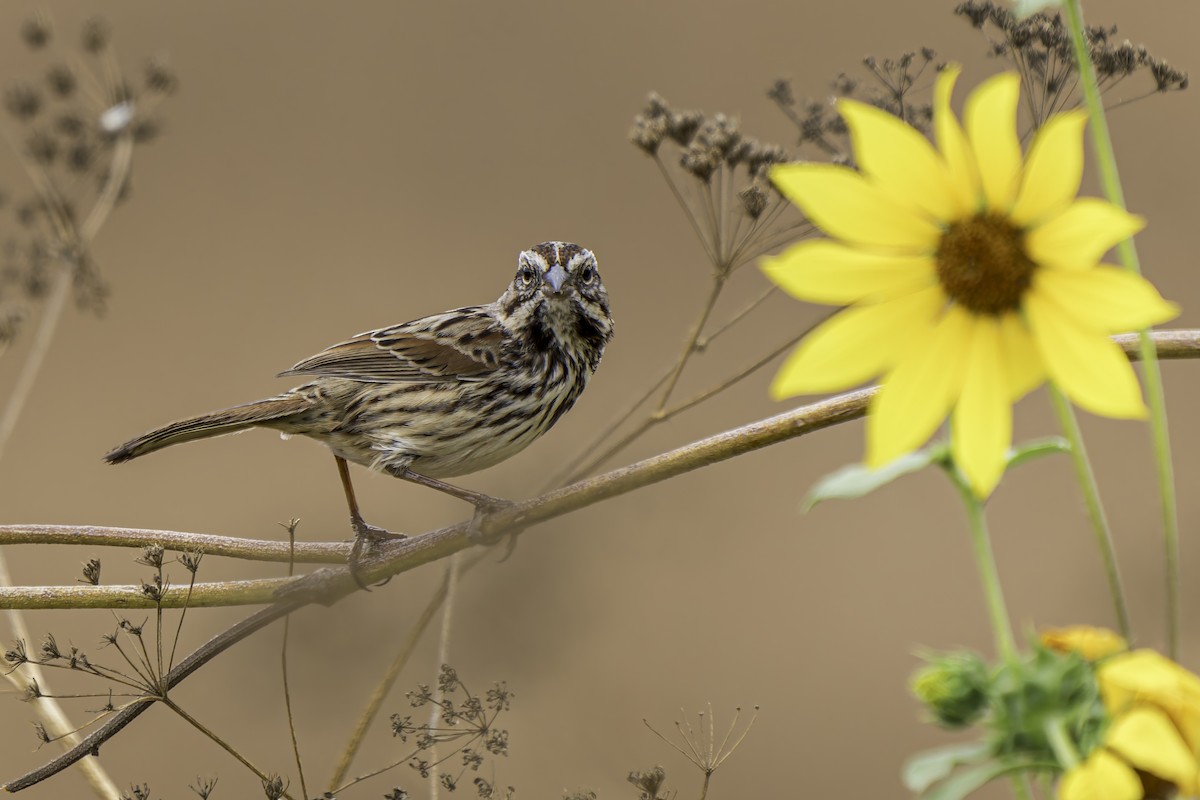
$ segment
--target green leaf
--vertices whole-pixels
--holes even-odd
[[[850,499],[864,496],[902,476],[915,472],[945,457],[945,445],[935,445],[929,448],[902,456],[879,469],[871,469],[862,464],[855,464],[842,467],[819,480],[806,497],[802,504],[802,511],[807,512],[820,502],[830,499]]]
[[[1070,444],[1065,438],[1058,436],[1053,436],[1034,440],[1023,443],[1014,448],[1010,449],[1007,455],[1007,469],[1011,469],[1032,460],[1049,455],[1070,452]]]
[[[951,745],[923,752],[912,757],[903,765],[902,776],[905,787],[915,793],[924,792],[932,785],[949,777],[958,766],[980,762],[988,757],[990,748],[987,742],[970,742]]]
[[[961,771],[939,784],[934,788],[921,794],[922,800],[961,800],[995,779],[1010,773],[1049,769],[1055,766],[1042,761],[1036,761],[1025,758],[1011,758],[983,764]]]

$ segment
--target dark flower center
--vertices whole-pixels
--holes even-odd
[[[1023,231],[1013,226],[1006,216],[994,214],[981,214],[952,224],[942,236],[936,255],[937,272],[941,284],[951,299],[975,314],[999,315],[1019,308],[1021,299],[1031,283],[1036,265],[1025,252]]]

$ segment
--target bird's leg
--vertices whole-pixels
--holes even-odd
[[[362,518],[352,484],[347,463],[344,458],[334,455],[350,512],[352,527],[355,533],[355,540],[348,561],[348,565],[351,575],[361,588],[369,589],[361,579],[358,570],[361,557],[376,542],[388,539],[406,538],[404,534],[393,533],[385,529],[367,524]]]
[[[510,506],[512,502],[443,482],[412,471],[406,467],[387,470],[396,477],[437,490],[472,504],[475,510],[468,533],[468,538],[477,544],[493,544],[494,540],[483,533],[483,518],[489,513]]]
[[[396,477],[443,492],[473,505],[478,509],[491,509],[509,505],[510,501],[505,500],[443,482],[412,471],[406,467],[388,471]]]

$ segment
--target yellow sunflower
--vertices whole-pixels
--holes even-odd
[[[882,375],[882,386],[867,419],[867,464],[877,468],[922,445],[952,412],[951,440],[954,459],[980,497],[989,495],[1001,477],[1011,439],[1013,403],[1048,379],[1083,409],[1108,417],[1141,418],[1146,412],[1131,364],[1108,335],[1165,322],[1179,313],[1144,278],[1098,261],[1112,246],[1144,227],[1142,219],[1097,198],[1076,198],[1082,176],[1084,113],[1075,110],[1052,117],[1038,132],[1023,159],[1015,126],[1020,80],[1014,73],[999,74],[979,86],[966,101],[963,126],[949,107],[958,67],[948,67],[938,76],[934,94],[935,149],[922,134],[891,114],[845,98],[837,104],[850,132],[858,169],[819,163],[782,164],[771,171],[773,183],[831,238],[800,243],[764,263],[765,274],[783,289],[801,300],[851,306],[809,335],[783,364],[771,387],[774,398],[844,389]]]
[[[1200,789],[1200,678],[1152,650],[1143,649],[1113,656],[1097,667],[1097,680],[1110,723],[1101,746],[1065,773],[1058,790],[1058,800],[1135,800],[1179,794],[1193,797]]]

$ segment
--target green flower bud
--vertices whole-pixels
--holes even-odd
[[[950,728],[961,728],[972,724],[982,716],[988,705],[988,691],[990,680],[987,666],[977,654],[965,651],[926,656],[927,664],[915,673],[910,684],[911,691],[930,711],[938,724]]]

